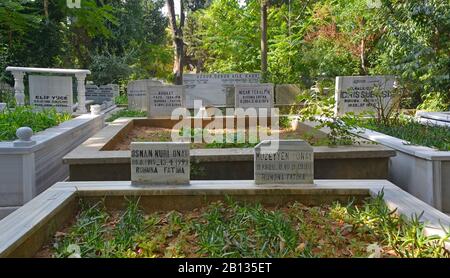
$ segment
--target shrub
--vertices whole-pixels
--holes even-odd
[[[21,106],[11,110],[10,108],[0,112],[0,140],[3,141],[16,139],[15,133],[18,128],[26,126],[31,128],[34,133],[38,132],[57,125],[72,118],[70,114],[66,113],[59,113],[54,109],[49,109],[41,111],[34,111],[32,107],[28,106]]]

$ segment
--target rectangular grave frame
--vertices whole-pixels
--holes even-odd
[[[147,212],[162,210],[190,210],[220,200],[224,200],[226,195],[240,201],[257,202],[269,205],[277,205],[296,200],[313,204],[331,203],[336,200],[348,200],[352,197],[358,199],[377,196],[380,192],[384,193],[383,197],[387,206],[397,214],[410,218],[423,212],[422,221],[428,222],[424,229],[424,234],[431,235],[445,236],[445,232],[442,227],[450,226],[450,216],[440,212],[402,190],[387,180],[317,180],[317,186],[312,188],[297,187],[293,186],[284,188],[270,187],[257,187],[250,181],[194,181],[191,187],[175,186],[171,187],[163,186],[148,188],[136,188],[126,181],[106,182],[63,182],[57,183],[0,222],[0,257],[32,257],[53,235],[57,231],[75,215],[80,200],[96,202],[100,199],[105,199],[107,205],[113,209],[125,206],[127,197],[139,197]],[[445,247],[450,251],[450,243]]]

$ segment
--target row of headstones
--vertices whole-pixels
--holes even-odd
[[[206,106],[222,106],[231,102],[227,99],[231,95],[234,99],[234,108],[272,108],[274,104],[274,84],[262,84],[258,82],[260,77],[258,74],[187,74],[184,78],[185,85],[181,86],[167,85],[155,80],[142,80],[130,82],[128,86],[129,109],[148,111],[150,117],[157,117],[170,116],[173,109],[180,107],[194,108],[194,100],[202,100],[202,104]],[[342,115],[349,112],[357,114],[367,111],[373,111],[380,99],[383,107],[387,109],[393,104],[392,95],[395,80],[393,76],[350,76],[336,78],[335,103],[335,115]],[[376,87],[381,96],[374,91]]]
[[[314,161],[313,148],[306,142],[302,140],[266,140],[257,145],[254,150],[254,176],[255,184],[283,184],[310,185],[314,183]],[[132,142],[130,147],[131,151],[131,180],[133,185],[181,185],[190,183],[190,150],[189,143],[175,142]]]
[[[189,108],[186,104],[186,85],[161,85],[149,84],[145,89],[137,90],[130,90],[130,85],[128,95],[130,109],[137,109],[147,111],[149,117],[153,118],[170,117],[174,109],[179,108]],[[273,108],[273,84],[235,84],[235,108],[247,108],[251,107],[256,108]],[[147,104],[144,107],[141,103]]]

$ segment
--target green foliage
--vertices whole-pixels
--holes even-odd
[[[176,211],[156,212],[146,216],[140,207],[138,198],[127,200],[124,211],[107,211],[102,201],[92,205],[82,202],[74,225],[63,232],[56,233],[52,248],[54,257],[128,257],[132,258],[153,257],[219,257],[235,258],[313,257],[365,257],[373,255],[370,247],[375,244],[379,247],[379,257],[399,256],[404,257],[449,257],[449,252],[444,248],[450,237],[450,233],[442,237],[424,235],[425,222],[420,221],[420,216],[413,216],[409,219],[398,215],[386,206],[382,193],[375,197],[368,199],[361,205],[335,203],[331,206],[308,207],[296,202],[277,208],[264,207],[257,203],[253,204],[239,203],[227,197],[225,202],[217,202],[200,209],[181,213]]]
[[[291,124],[292,120],[289,116],[283,115],[281,117],[280,115],[279,122],[279,127],[282,128],[291,128]]]
[[[121,95],[116,96],[114,102],[115,100],[115,104],[120,105],[128,105],[128,95],[126,94],[119,94]]]
[[[257,145],[260,142],[255,138],[246,138],[245,132],[237,130],[239,131],[227,132],[222,136],[222,140],[218,141],[214,140],[213,142],[206,144],[206,148],[251,148]],[[188,141],[195,142],[196,138],[203,138],[210,130],[199,128],[181,128],[179,131],[179,135],[187,139]]]
[[[319,124],[315,126],[316,131],[326,127],[330,130],[327,134],[327,144],[332,146],[341,145],[350,145],[356,143],[355,136],[349,131],[354,127],[349,119],[353,118],[351,114],[344,117],[336,117],[334,113],[334,104],[335,102],[334,95],[330,94],[326,94],[322,91],[317,92],[308,90],[301,93],[297,98],[297,103],[303,103],[305,106],[298,111],[301,121],[309,121],[318,122]]]
[[[244,8],[240,7],[238,1],[220,0],[216,0],[206,9],[195,12],[192,16],[192,20],[196,20],[194,31],[188,29],[189,27],[194,28],[194,23],[188,24],[187,27],[185,40],[188,47],[188,52],[197,59],[202,58],[203,69],[207,72],[246,72],[253,71],[259,67],[258,54],[259,56],[259,4],[254,1],[250,1],[249,5]]]
[[[450,39],[447,31],[450,27],[449,15],[450,5],[448,1],[396,0],[381,0],[381,6],[372,5],[366,0],[339,1],[331,0],[317,1],[276,1],[269,7],[268,24],[268,60],[270,81],[276,83],[301,83],[309,88],[319,78],[349,75],[366,75],[382,74],[395,75],[399,78],[399,82],[411,95],[407,101],[403,100],[402,105],[409,108],[415,108],[422,103],[418,108],[428,110],[446,110],[450,105],[449,49]],[[241,7],[236,0],[231,1],[215,0],[207,8],[190,14],[185,28],[187,49],[191,69],[210,72],[228,72],[237,71],[254,72],[260,70],[259,0],[248,0]]]
[[[423,101],[420,105],[418,105],[417,109],[431,111],[445,111],[449,109],[450,107],[449,101],[450,101],[448,93],[447,94],[442,92],[433,92],[429,93],[423,94],[422,93]]]
[[[7,107],[14,107],[15,105],[15,101],[14,92],[9,90],[0,90],[0,102],[8,104],[7,105]]]
[[[252,258],[273,257],[290,257],[295,256],[295,250],[298,244],[298,239],[289,219],[279,211],[272,211],[266,210],[260,205],[246,205],[230,202],[226,208],[220,203],[210,206],[208,210],[203,217],[206,220],[205,223],[195,225],[195,229],[199,236],[200,252],[204,252],[213,257],[248,257]]]
[[[443,237],[433,235],[429,236],[424,234],[425,223],[419,220],[423,214],[417,215],[412,215],[408,220],[404,215],[398,216],[395,210],[391,211],[387,206],[383,199],[384,195],[382,191],[377,197],[369,199],[362,207],[348,206],[344,208],[340,204],[335,204],[334,211],[344,210],[334,215],[341,215],[337,217],[348,223],[353,225],[353,229],[361,233],[369,233],[384,239],[383,244],[387,244],[401,257],[408,258],[433,257],[437,258],[442,257],[449,257],[449,253],[445,248],[445,244],[450,238],[450,231]]]
[[[4,71],[6,65],[25,66],[77,68],[90,68],[93,74],[87,78],[92,78],[97,84],[104,84],[113,82],[127,83],[128,78],[166,77],[170,71],[171,56],[166,43],[165,29],[167,25],[167,20],[161,12],[161,8],[164,4],[164,0],[129,0],[125,1],[107,0],[103,1],[91,0],[82,0],[81,9],[71,9],[67,7],[66,0],[54,0],[48,1],[48,17],[44,12],[43,1],[18,1],[6,0],[0,3],[0,79],[6,79],[12,83],[12,76]]]
[[[33,108],[28,106],[22,106],[12,109],[8,108],[0,112],[0,141],[13,140],[16,138],[16,130],[21,127],[30,127],[33,131],[35,133],[57,125],[72,118],[70,114],[66,113],[57,113],[55,109],[47,109],[39,112],[33,111]]]
[[[107,249],[107,243],[103,238],[103,236],[106,232],[106,224],[109,217],[105,210],[102,202],[96,203],[95,205],[91,206],[85,203],[81,202],[81,212],[77,217],[77,221],[69,233],[62,238],[56,236],[54,246],[56,257],[69,257],[76,255],[69,247],[74,246],[78,246],[79,252],[78,256],[83,257],[94,257],[103,255]]]
[[[106,122],[111,122],[119,118],[124,117],[144,117],[146,116],[146,112],[142,111],[138,111],[134,110],[123,109],[114,113],[107,119],[106,118]]]
[[[118,57],[114,55],[105,54],[101,55],[94,55],[92,58],[91,68],[92,74],[92,79],[94,84],[101,85],[114,83],[118,83],[122,79],[127,79],[131,73],[131,69],[127,62],[127,57]]]
[[[445,126],[429,125],[425,125],[418,122],[412,118],[404,117],[399,117],[397,120],[388,122],[388,124],[379,122],[373,119],[363,120],[358,120],[356,124],[363,127],[393,136],[407,141],[411,144],[425,146],[437,149],[443,151],[450,151],[450,128]]]

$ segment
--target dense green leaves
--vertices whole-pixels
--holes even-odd
[[[269,0],[268,19],[268,78],[270,82],[303,84],[306,88],[313,85],[315,81],[340,75],[388,74],[397,76],[410,96],[401,103],[406,107],[433,110],[448,109],[450,99],[450,2],[438,0],[323,0],[305,1]],[[5,75],[4,69],[7,65],[53,67],[83,67],[93,70],[92,80],[100,84],[114,82],[125,83],[130,79],[154,77],[170,80],[173,62],[173,52],[167,32],[168,20],[161,12],[165,0],[82,0],[82,9],[68,9],[65,0],[49,0],[48,13],[44,12],[43,1],[5,0],[0,3],[0,78],[12,82],[11,74]],[[260,0],[184,0],[186,20],[184,27],[185,70],[201,72],[251,72],[260,71],[261,60],[260,39]]]
[[[136,78],[157,76],[164,77],[168,74],[165,64],[170,63],[171,57],[166,45],[166,31],[167,21],[161,11],[164,0],[106,0],[102,1],[92,0],[82,0],[80,9],[67,7],[66,0],[48,0],[48,12],[45,12],[44,1],[27,1],[7,0],[0,3],[0,78],[12,82],[12,76],[4,72],[6,65],[46,67],[87,68],[94,73],[89,77],[97,84],[103,84],[113,82],[126,83],[129,77]]]
[[[7,109],[1,112],[0,113],[0,141],[14,140],[16,137],[16,130],[21,127],[30,127],[34,133],[42,131],[46,129],[57,125],[63,122],[71,119],[71,115],[67,113],[58,113],[53,109],[44,110],[39,112],[33,111],[33,108],[28,106],[24,106],[22,107],[17,107],[13,109]]]
[[[410,94],[409,102],[402,103],[412,108],[423,102],[419,108],[436,110],[445,109],[449,106],[450,82],[449,74],[450,64],[449,43],[450,2],[437,0],[429,1],[380,0],[376,1],[360,0],[341,1],[335,0],[317,0],[315,1],[274,1],[269,8],[268,24],[269,52],[269,81],[276,83],[303,83],[306,87],[311,85],[320,78],[341,75],[387,74],[398,76]],[[249,72],[259,71],[260,63],[259,0],[247,0],[243,6],[238,0],[229,1],[215,0],[208,8],[195,12],[188,20],[186,35],[187,53],[196,62],[192,64],[198,70],[213,72],[230,72],[234,71]]]

